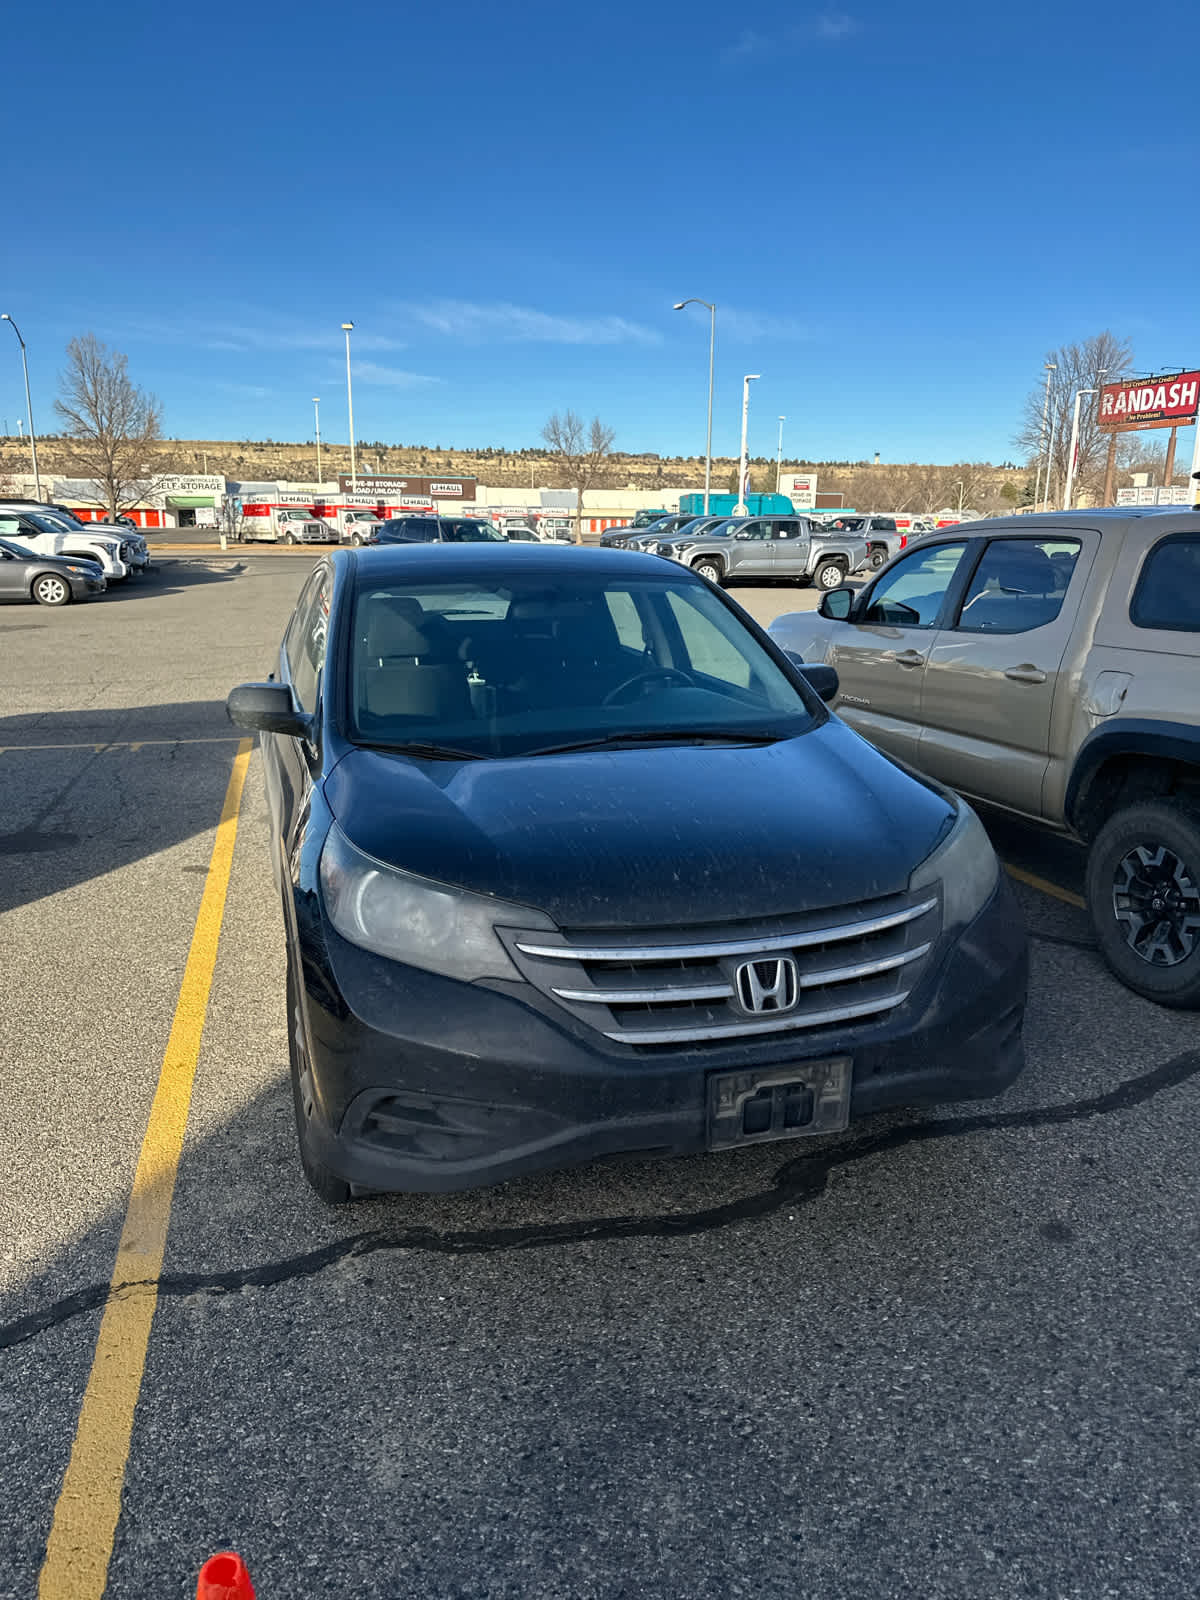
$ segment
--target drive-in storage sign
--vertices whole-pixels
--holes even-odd
[[[1102,430],[1113,432],[1160,427],[1188,425],[1195,420],[1200,402],[1200,370],[1126,381],[1102,386],[1097,426]]]
[[[456,475],[440,476],[381,474],[358,474],[356,484],[349,474],[338,474],[338,484],[342,494],[351,491],[358,496],[367,496],[387,500],[398,494],[419,497],[426,501],[435,498],[447,498],[473,501],[476,497],[477,479]]]

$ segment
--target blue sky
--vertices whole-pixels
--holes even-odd
[[[21,7],[6,19],[6,57],[38,91],[10,116],[6,154],[9,233],[0,294],[28,341],[36,421],[46,431],[66,339],[89,329],[128,354],[132,375],[164,400],[168,432],[185,437],[311,438],[313,394],[322,396],[322,433],[346,439],[342,320],[354,320],[355,414],[360,438],[461,446],[533,444],[549,411],[569,406],[614,425],[617,448],[678,453],[703,449],[708,313],[671,311],[673,301],[697,294],[719,305],[714,450],[737,452],[742,373],[761,372],[752,400],[751,452],[774,454],[778,414],[786,414],[785,453],[800,458],[1003,459],[1046,349],[1108,328],[1132,339],[1139,369],[1200,364],[1197,60],[1200,12],[1175,0],[1012,0],[1002,8],[945,0],[846,0],[829,5],[679,3],[382,5],[215,1],[198,10],[136,0],[105,8],[64,0],[50,8]],[[0,424],[25,413],[16,341],[0,327]]]

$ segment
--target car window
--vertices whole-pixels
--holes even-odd
[[[1165,538],[1150,551],[1143,565],[1130,607],[1130,620],[1139,628],[1200,632],[1200,535],[1186,534]]]
[[[1059,614],[1081,546],[1077,540],[996,539],[989,543],[980,561],[963,604],[957,626],[960,631],[1012,633],[1024,632],[1051,623]]]
[[[605,593],[606,603],[616,629],[618,639],[622,646],[641,652],[646,648],[646,643],[643,624],[632,595],[626,590],[610,590]]]
[[[871,589],[866,612],[856,622],[908,627],[930,628],[935,625],[948,589],[954,578],[965,549],[965,543],[932,547],[912,554],[891,568]]]
[[[739,537],[756,540],[764,540],[771,537],[771,524],[765,521],[754,521],[747,524],[739,530]]]
[[[564,743],[701,730],[708,736],[767,728],[789,738],[813,727],[814,707],[717,593],[689,574],[607,579],[581,558],[578,571],[559,576],[507,574],[492,587],[476,579],[461,586],[417,581],[369,582],[370,562],[359,575],[351,628],[349,696],[351,737],[377,745],[427,740],[491,756],[514,756]]]
[[[329,615],[330,575],[326,569],[314,575],[289,629],[286,650],[292,685],[298,702],[303,709],[312,712],[316,706],[318,680],[325,661]]]
[[[692,604],[688,595],[673,592],[668,595],[668,602],[681,635],[689,659],[684,665],[740,688],[748,688],[751,680],[750,665],[743,651],[737,647],[722,624],[723,618],[720,614],[702,613]]]
[[[778,539],[794,539],[798,537],[803,529],[795,519],[782,519],[774,522],[774,537]]]

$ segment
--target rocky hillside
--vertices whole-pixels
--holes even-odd
[[[1020,503],[1029,473],[1025,468],[995,467],[987,463],[907,464],[828,463],[784,460],[784,471],[816,471],[821,492],[842,492],[846,504],[863,509],[934,510],[958,504],[961,482],[963,505],[979,510],[993,510]],[[454,451],[437,445],[411,446],[364,442],[358,449],[359,471],[472,475],[491,486],[529,489],[570,486],[561,465],[543,449]],[[172,440],[163,446],[164,470],[186,473],[211,472],[241,481],[316,480],[315,445],[271,441]],[[664,457],[649,453],[614,453],[594,483],[595,488],[647,490],[698,489],[704,484],[703,457]],[[63,441],[48,436],[38,442],[42,472],[68,474],[71,466]],[[27,470],[28,446],[15,438],[0,439],[0,474]],[[350,469],[348,446],[322,443],[322,473],[326,481]],[[736,487],[737,461],[722,457],[713,462],[713,487],[724,490]],[[775,461],[761,458],[752,463],[752,488],[763,491],[775,487]]]

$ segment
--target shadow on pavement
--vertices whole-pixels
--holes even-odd
[[[221,701],[38,713],[0,717],[0,913],[100,877],[213,828],[220,811],[234,753],[241,735],[228,721]]]

